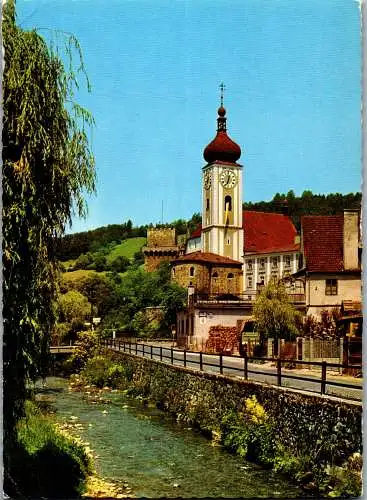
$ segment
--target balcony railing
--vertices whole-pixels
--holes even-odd
[[[192,294],[189,298],[189,305],[204,303],[209,304],[228,304],[235,305],[248,304],[254,302],[257,294],[253,293],[246,292],[244,293],[235,294],[229,293],[219,293],[215,294],[203,293],[198,293]],[[293,293],[287,295],[291,303],[305,303],[305,295],[301,293]]]

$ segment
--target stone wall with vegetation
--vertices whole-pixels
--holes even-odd
[[[182,367],[175,367],[122,353],[113,353],[113,361],[124,366],[125,387],[131,393],[154,401],[157,405],[175,415],[178,420],[184,420],[199,428],[215,441],[246,458],[286,473],[311,488],[317,489],[328,496],[359,494],[361,485],[360,473],[362,440],[361,433],[362,406],[357,403],[347,403],[337,399],[295,392],[291,390],[263,385],[253,382],[230,379],[220,375],[197,372]]]

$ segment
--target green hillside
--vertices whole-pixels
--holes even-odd
[[[113,247],[111,251],[106,256],[107,262],[111,262],[118,257],[121,256],[131,259],[133,258],[135,253],[140,251],[143,246],[145,245],[146,241],[146,237],[137,237],[131,238],[125,240]]]

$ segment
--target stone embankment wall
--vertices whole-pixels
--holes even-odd
[[[290,389],[273,387],[253,382],[226,378],[225,376],[194,371],[181,367],[174,367],[158,362],[123,353],[114,353],[113,357],[121,361],[130,375],[131,385],[141,394],[152,399],[161,406],[178,417],[190,422],[213,434],[224,414],[232,409],[240,409],[244,400],[254,395],[276,426],[276,434],[279,441],[289,452],[299,455],[308,454],[318,455],[320,449],[324,455],[330,447],[330,453],[337,451],[338,460],[344,460],[354,453],[361,452],[362,444],[361,425],[362,405],[358,403],[349,403],[333,398],[297,392]]]

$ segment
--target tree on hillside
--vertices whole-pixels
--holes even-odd
[[[301,315],[293,306],[290,302],[287,295],[286,290],[283,284],[270,281],[259,294],[256,299],[253,310],[256,321],[257,331],[266,338],[273,338],[292,339],[299,333],[298,326],[301,321]]]
[[[8,0],[3,7],[3,37],[5,63],[3,77],[3,213],[3,309],[4,325],[3,348],[5,480],[8,487],[16,423],[23,414],[27,382],[36,379],[41,373],[56,315],[54,304],[57,290],[57,269],[54,252],[54,238],[62,235],[75,209],[80,216],[86,213],[82,192],[92,193],[95,188],[94,159],[89,146],[88,131],[93,122],[89,113],[74,102],[74,92],[79,84],[79,73],[83,73],[83,63],[77,42],[71,36],[65,41],[68,54],[77,53],[79,70],[75,73],[71,67],[66,70],[57,51],[50,48],[36,31],[25,31],[17,26],[14,0]]]
[[[130,260],[126,257],[121,255],[117,256],[114,260],[113,259],[109,265],[109,268],[113,271],[118,273],[122,273],[126,271],[130,264]]]
[[[59,315],[60,322],[63,326],[63,333],[66,334],[71,335],[82,329],[85,321],[91,316],[91,305],[86,297],[78,291],[71,290],[65,294],[61,294],[58,301],[59,307]]]
[[[93,274],[86,276],[84,280],[75,284],[75,288],[80,292],[87,297],[88,301],[93,305],[93,315],[104,316],[116,303],[117,298],[116,293],[116,286],[114,281],[103,275],[98,273],[93,273]]]

